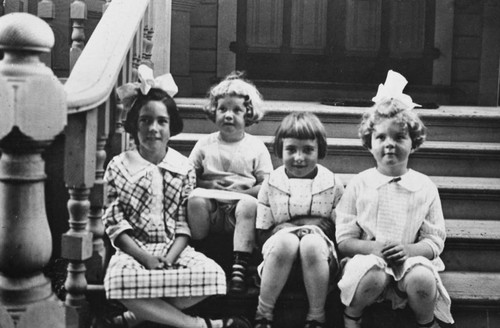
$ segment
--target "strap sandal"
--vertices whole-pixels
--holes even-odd
[[[242,316],[230,316],[232,317],[227,317],[222,319],[223,323],[223,328],[252,328],[250,321],[246,318]]]
[[[322,323],[315,320],[307,320],[305,323],[304,328],[323,328],[325,327],[325,323]]]
[[[128,323],[124,315],[124,313],[122,313],[118,315],[113,317],[103,318],[103,322],[102,323],[104,328],[128,328]]]
[[[348,315],[344,312],[343,314],[344,318],[344,324],[345,328],[361,328],[362,316],[356,317],[355,317]]]
[[[260,319],[255,319],[254,322],[255,323],[254,328],[272,328],[272,321],[266,318],[258,318]]]

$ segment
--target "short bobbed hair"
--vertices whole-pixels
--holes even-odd
[[[138,122],[140,110],[150,101],[160,101],[165,105],[169,118],[169,125],[170,135],[174,136],[182,132],[183,128],[183,122],[178,111],[175,101],[162,89],[153,88],[149,90],[148,95],[143,95],[140,91],[130,111],[127,114],[124,126],[125,131],[129,133],[133,138],[136,145],[139,146],[138,131]]]
[[[226,78],[210,89],[208,95],[208,104],[204,110],[209,119],[215,122],[217,108],[219,99],[229,96],[232,97],[240,97],[244,99],[244,105],[246,109],[245,118],[245,126],[249,126],[260,121],[264,115],[263,104],[263,97],[252,82],[244,78],[244,72],[235,71],[225,77]]]
[[[368,149],[371,149],[371,142],[372,134],[374,130],[374,126],[387,119],[393,119],[400,124],[405,125],[412,141],[412,149],[417,149],[424,143],[426,136],[426,127],[414,110],[408,108],[401,102],[396,99],[388,99],[376,104],[363,114],[361,123],[359,127],[358,134],[361,139],[363,146]]]
[[[293,112],[285,117],[275,132],[274,143],[274,152],[277,157],[281,159],[283,152],[283,139],[288,138],[315,140],[317,140],[318,148],[318,158],[321,159],[325,158],[327,149],[327,140],[325,128],[319,119],[315,114],[307,112]]]

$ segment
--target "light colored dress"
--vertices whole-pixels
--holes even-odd
[[[220,132],[214,132],[198,140],[190,154],[189,158],[192,162],[195,168],[198,177],[207,180],[223,180],[227,182],[230,190],[238,191],[248,189],[262,182],[264,179],[273,169],[271,158],[266,146],[260,139],[247,133],[241,141],[229,143],[224,141],[220,138]]]
[[[290,179],[286,174],[284,165],[278,168],[270,174],[269,178],[265,180],[259,192],[256,225],[256,229],[267,230],[281,223],[290,221],[294,218],[312,216],[317,217],[330,218],[334,224],[335,218],[335,214],[334,210],[339,201],[342,196],[344,188],[342,182],[339,177],[319,163],[317,166],[318,170],[317,175],[312,179]],[[264,243],[262,251],[264,261],[260,266],[261,269],[268,253],[273,247],[277,234],[294,231],[294,227],[290,229],[282,229],[272,236]],[[322,231],[322,229],[313,228],[313,233],[320,234],[326,242],[330,253],[330,258],[337,262],[337,256],[333,241],[328,238]]]
[[[343,304],[347,306],[351,303],[360,280],[369,270],[376,266],[382,269],[396,281],[400,281],[411,268],[416,265],[422,265],[431,269],[435,276],[438,288],[438,297],[435,313],[436,317],[445,322],[454,323],[450,311],[451,300],[441,281],[438,271],[444,271],[444,264],[439,256],[443,249],[446,236],[444,219],[437,187],[427,176],[411,169],[396,182],[393,177],[382,175],[375,167],[360,173],[351,180],[342,199],[336,209],[337,216],[336,225],[336,239],[339,244],[347,239],[375,240],[383,242],[390,241],[406,244],[416,243],[421,241],[427,243],[434,253],[433,261],[421,256],[408,258],[403,265],[396,269],[388,266],[385,260],[375,255],[357,255],[352,258],[344,258],[341,263],[344,267],[344,272],[339,284]],[[385,299],[391,300],[394,308],[401,308],[406,306],[407,301],[393,292],[384,295]]]
[[[190,230],[186,222],[186,199],[195,185],[195,173],[187,158],[173,149],[169,148],[165,157],[158,165],[154,165],[141,157],[137,150],[127,151],[113,158],[106,170],[105,179],[107,183],[107,207],[102,219],[112,244],[119,234],[127,232],[140,247],[154,256],[165,256],[173,243],[177,234],[190,235]],[[104,280],[104,285],[107,298],[114,299],[126,299],[199,296],[221,294],[226,294],[226,281],[224,272],[218,264],[187,245],[171,268],[148,270],[132,257],[117,248],[109,263]]]

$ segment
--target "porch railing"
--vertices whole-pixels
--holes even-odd
[[[114,92],[116,86],[136,79],[136,69],[140,63],[150,63],[153,29],[153,8],[149,0],[120,0],[106,1],[104,14],[85,47],[82,25],[85,19],[85,2],[76,0],[71,4],[71,15],[73,26],[71,57],[72,72],[63,86],[39,57],[45,52],[49,52],[54,43],[53,33],[44,21],[29,14],[11,14],[0,18],[0,47],[5,53],[0,65],[0,106],[2,118],[0,124],[0,327],[70,327],[84,327],[89,325],[88,305],[85,296],[87,289],[97,288],[102,279],[105,256],[101,218],[104,201],[104,163],[110,149],[120,151],[124,147],[121,111]],[[48,264],[52,251],[52,240],[45,210],[44,182],[45,176],[42,152],[62,131],[65,137],[64,162],[64,179],[68,193],[69,230],[62,236],[62,257],[69,261],[65,283],[66,297],[63,305],[54,295],[48,279],[42,274],[42,268]],[[85,263],[94,263],[88,269]]]

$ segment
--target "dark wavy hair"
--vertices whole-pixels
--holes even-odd
[[[162,89],[153,88],[149,90],[148,95],[143,95],[140,91],[130,111],[127,114],[126,120],[124,124],[124,128],[133,138],[136,145],[139,146],[138,131],[138,121],[141,108],[151,101],[159,101],[163,103],[167,109],[167,112],[169,116],[169,123],[170,135],[174,136],[182,132],[183,128],[183,122],[178,111],[175,101]]]
[[[307,112],[293,112],[286,116],[282,121],[275,133],[274,142],[274,152],[277,157],[281,159],[283,152],[283,139],[286,138],[317,140],[318,146],[318,158],[322,159],[326,156],[327,146],[327,141],[326,132],[324,126],[315,114]]]
[[[363,146],[368,149],[371,149],[371,140],[375,125],[386,119],[395,119],[397,122],[405,125],[412,141],[412,149],[417,149],[422,145],[426,137],[426,127],[415,111],[406,107],[406,106],[396,99],[389,99],[376,104],[363,114],[361,123],[358,130],[358,134],[361,139]]]

